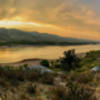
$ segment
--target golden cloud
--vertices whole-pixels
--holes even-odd
[[[13,22],[17,25],[10,25],[8,26],[12,27],[24,29],[31,30],[33,31],[34,30],[38,31],[43,32],[53,33],[65,36],[76,37],[83,38],[87,38],[94,39],[94,37],[97,39],[99,39],[100,35],[100,15],[98,11],[98,3],[100,3],[98,0],[95,0],[96,5],[94,5],[94,0],[55,0],[0,0],[0,8],[1,6],[0,12],[0,16],[1,22],[4,21],[8,20],[9,22]],[[18,22],[21,22],[20,25],[18,25]],[[31,24],[31,25],[29,24],[30,22]]]

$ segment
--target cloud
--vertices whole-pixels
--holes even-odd
[[[84,33],[84,36],[87,36],[87,34],[93,38],[96,33],[96,37],[98,33],[99,36],[100,30],[100,14],[98,8],[100,9],[100,8],[98,4],[99,2],[100,4],[99,0],[0,0],[0,8],[1,6],[0,13],[0,20],[6,20],[4,19],[13,20],[19,20],[27,22],[35,22],[43,24],[48,24],[57,26],[62,28],[66,31],[62,31],[63,33],[63,35],[68,35],[69,32],[70,34],[70,36],[74,36],[78,33]],[[78,34],[77,36],[81,37],[82,36]],[[95,2],[95,6],[94,4]]]

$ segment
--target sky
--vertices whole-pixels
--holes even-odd
[[[0,0],[0,27],[9,28],[13,28],[20,29],[26,31],[34,31],[43,32],[60,35],[61,36],[67,37],[82,38],[87,39],[100,40],[100,0]]]

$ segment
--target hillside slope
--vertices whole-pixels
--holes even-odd
[[[50,45],[63,45],[78,44],[83,44],[96,43],[93,41],[85,40],[81,39],[69,38],[61,37],[59,36],[46,33],[32,32],[25,32],[20,30],[12,29],[7,29],[1,28],[0,31],[0,43],[1,45],[16,44],[38,44],[36,45],[40,44],[45,45],[45,44]]]

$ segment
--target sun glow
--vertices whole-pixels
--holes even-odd
[[[10,28],[15,27],[15,28],[18,27],[26,27],[24,26],[31,27],[35,27],[44,28],[42,27],[46,28],[50,28],[58,30],[60,29],[61,31],[61,28],[55,25],[46,24],[33,22],[29,22],[19,21],[13,21],[7,20],[4,20],[0,21],[0,27]]]
[[[0,27],[3,27],[3,28],[17,28],[17,29],[22,29],[23,30],[24,29],[24,30],[28,30],[28,31],[32,29],[33,30],[33,29],[37,29],[38,28],[38,31],[45,28],[45,30],[49,30],[50,33],[50,30],[54,30],[55,31],[55,30],[57,31],[58,30],[58,31],[63,31],[63,29],[60,27],[55,25],[51,25],[51,24],[43,24],[43,23],[37,23],[37,22],[16,21],[16,20],[2,20],[0,21]],[[30,28],[32,28],[30,29]],[[29,30],[28,30],[29,29]],[[44,32],[44,31],[43,31]],[[51,33],[52,33],[52,32]]]
[[[39,27],[42,25],[34,22],[28,22],[16,21],[10,21],[2,20],[4,21],[0,21],[0,26],[6,27],[17,26],[30,25],[36,26]]]

